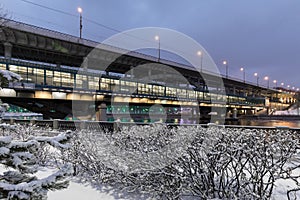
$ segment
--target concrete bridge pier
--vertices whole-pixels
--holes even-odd
[[[236,119],[237,117],[237,109],[235,108],[233,108],[232,113],[232,118]]]
[[[12,56],[12,49],[13,45],[11,43],[7,42],[5,42],[4,45],[4,54],[5,58],[10,59]]]
[[[106,103],[100,103],[102,104],[98,106],[98,111],[96,113],[96,120],[99,121],[107,121],[107,116],[106,111],[107,107]]]

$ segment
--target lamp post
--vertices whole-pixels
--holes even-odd
[[[258,73],[254,73],[254,75],[257,79],[257,86],[259,86],[259,78]]]
[[[197,55],[200,56],[200,60],[201,74],[203,70],[203,63],[202,65],[203,61],[203,55],[201,51],[199,51],[198,50]]]
[[[239,69],[241,70],[239,71],[243,72],[243,80],[245,84],[245,69],[243,67]]]
[[[269,88],[269,78],[270,77],[266,76],[265,75],[264,80],[268,81],[267,82],[267,88]]]
[[[224,64],[226,68],[226,78],[228,78],[228,63],[225,59],[223,62],[223,66]]]
[[[273,82],[275,85],[275,89],[277,89],[277,80],[273,80]]]
[[[77,10],[79,12],[80,16],[80,28],[79,26],[80,30],[80,40],[82,37],[82,11],[83,11],[81,7],[78,7]]]
[[[158,42],[158,62],[160,62],[160,38],[157,34],[155,37],[156,42],[157,40]]]

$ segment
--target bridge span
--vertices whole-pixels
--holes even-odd
[[[92,60],[85,61],[88,55],[99,43],[46,29],[13,21],[6,21],[0,28],[0,69],[14,72],[22,76],[23,81],[3,85],[0,94],[2,101],[23,107],[34,112],[42,113],[47,119],[63,119],[69,116],[74,117],[73,110],[78,110],[76,117],[80,119],[101,119],[100,109],[105,108],[106,117],[109,121],[128,113],[135,118],[148,118],[150,113],[157,116],[164,114],[171,118],[175,118],[179,115],[187,115],[190,119],[208,115],[214,107],[221,107],[226,108],[226,117],[236,117],[240,115],[253,114],[264,111],[268,112],[272,109],[283,109],[296,102],[295,91],[285,91],[279,88],[270,88],[262,87],[256,84],[235,79],[231,77],[221,77],[225,92],[217,79],[218,75],[205,71],[201,74],[190,66],[162,59],[157,63],[157,58],[135,52],[130,52],[124,55],[115,47],[104,45],[97,49],[98,57],[96,63]],[[139,74],[135,73],[135,67],[147,64],[150,68]],[[176,73],[171,72],[166,68],[162,68],[160,63],[173,69]],[[152,76],[151,82],[142,78]],[[83,62],[86,62],[85,69],[81,68]]]

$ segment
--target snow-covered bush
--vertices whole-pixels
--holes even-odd
[[[204,198],[226,198],[266,199],[270,198],[274,187],[274,183],[285,170],[288,166],[288,162],[295,153],[300,142],[293,137],[297,134],[290,131],[284,130],[268,130],[246,129],[228,129],[215,127],[207,128],[205,133],[198,135],[203,143],[194,143],[190,149],[187,157],[183,157],[181,164],[187,178],[188,191],[192,191],[194,195]]]
[[[25,137],[25,135],[16,135],[21,130],[19,125],[10,126],[10,125],[1,124],[0,128],[4,129],[0,138],[0,164],[8,170],[0,175],[0,198],[15,199],[46,199],[48,190],[55,190],[65,188],[68,186],[68,182],[64,179],[72,173],[72,166],[68,164],[61,166],[57,172],[45,178],[39,179],[34,175],[39,169],[39,162],[38,156],[40,156],[41,147],[47,144],[55,148],[66,149],[70,146],[66,144],[70,138],[72,133],[70,131],[64,132],[56,136],[51,137],[43,136],[29,136]]]
[[[122,127],[113,133],[100,130],[81,130],[72,141],[72,147],[64,156],[67,162],[73,162],[78,176],[94,184],[105,183],[124,189],[128,192],[136,191],[152,195],[156,198],[163,199],[179,199],[185,196],[190,196],[202,199],[223,198],[229,199],[234,198],[265,199],[270,197],[274,187],[274,182],[285,174],[286,177],[290,168],[287,164],[292,156],[294,156],[299,145],[299,139],[295,137],[296,133],[288,130],[238,129],[210,126],[206,128],[199,126],[182,126],[171,128],[161,124],[152,124],[154,125]]]
[[[8,83],[11,82],[21,81],[22,79],[20,75],[15,73],[8,70],[0,70],[0,88],[5,87],[6,87],[10,84]]]

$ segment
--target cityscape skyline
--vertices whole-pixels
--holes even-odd
[[[201,44],[213,58],[221,73],[225,75],[227,69],[229,76],[256,83],[258,77],[261,85],[280,86],[282,82],[286,88],[289,84],[289,89],[300,87],[298,83],[299,64],[300,60],[296,53],[300,51],[299,39],[300,29],[296,24],[300,22],[300,18],[297,14],[297,6],[300,7],[300,2],[293,0],[287,2],[278,0],[261,2],[257,0],[245,2],[231,0],[224,2],[218,0],[212,1],[188,1],[191,3],[184,5],[178,1],[166,1],[162,2],[156,1],[131,1],[89,2],[77,0],[72,2],[50,1],[18,0],[8,1],[0,0],[1,8],[11,19],[57,31],[77,36],[79,37],[79,15],[77,8],[82,7],[82,37],[100,42],[119,32],[134,28],[154,26],[173,29],[181,32],[191,37]],[[168,54],[162,55],[163,59],[171,59]],[[226,69],[223,63],[226,59]],[[197,26],[198,22],[202,25]]]

